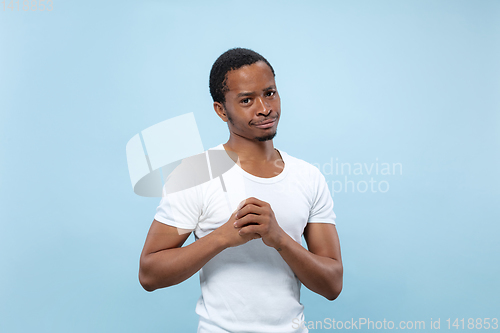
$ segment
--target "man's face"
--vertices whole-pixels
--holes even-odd
[[[264,61],[259,61],[251,65],[247,65],[227,73],[227,86],[229,90],[225,95],[226,100],[224,109],[228,122],[228,126],[231,134],[251,140],[264,141],[273,139],[277,132],[277,127],[280,115],[280,98],[278,94],[275,81],[274,76],[269,66]]]

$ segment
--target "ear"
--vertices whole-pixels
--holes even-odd
[[[213,106],[215,111],[220,118],[225,122],[229,121],[228,120],[227,116],[226,111],[222,103],[216,102],[214,102]]]

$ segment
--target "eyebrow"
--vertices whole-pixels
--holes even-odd
[[[242,92],[237,95],[237,98],[243,97],[250,96],[254,95],[256,92]],[[271,90],[276,89],[276,86],[274,85],[272,85],[262,90],[265,92]]]

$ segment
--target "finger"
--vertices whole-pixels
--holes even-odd
[[[263,207],[257,206],[253,204],[248,204],[239,210],[236,215],[236,219],[239,219],[243,217],[248,214],[251,214],[260,215],[264,214],[264,210]]]
[[[260,232],[261,232],[260,227],[259,225],[249,225],[244,227],[239,230],[239,234],[242,236],[253,234],[259,234],[259,237],[261,237]]]
[[[239,203],[238,208],[240,209],[246,205],[251,204],[253,204],[257,206],[263,206],[269,203],[266,202],[261,200],[260,200],[254,197],[250,197]]]
[[[255,234],[252,235],[252,239],[257,239],[262,238],[260,234],[255,233]]]
[[[262,215],[248,214],[247,215],[239,219],[238,218],[234,224],[234,225],[236,228],[240,228],[247,225],[252,225],[261,224],[263,221]]]

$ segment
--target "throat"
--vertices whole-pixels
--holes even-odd
[[[246,172],[260,178],[270,178],[278,176],[284,169],[284,163],[282,157],[276,149],[276,158],[269,161],[249,160],[240,161],[240,167]]]
[[[272,141],[270,147],[268,142],[256,147],[254,145],[244,146],[232,146],[230,142],[223,145],[224,149],[228,152],[232,152],[236,153],[237,157],[233,159],[244,171],[254,176],[262,178],[271,178],[280,174],[285,169],[284,161],[279,151],[272,146]]]

